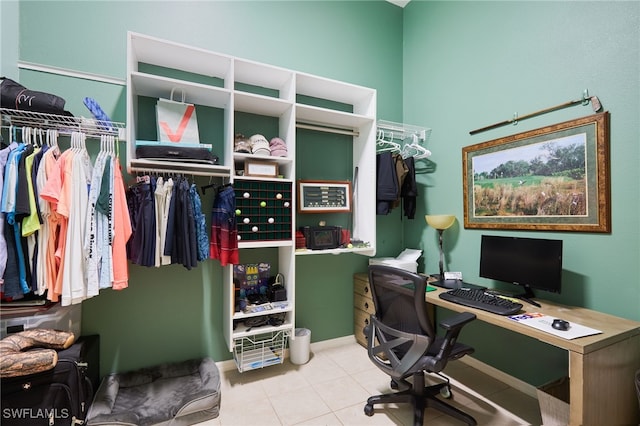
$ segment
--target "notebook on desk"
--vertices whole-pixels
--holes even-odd
[[[520,323],[543,331],[569,340],[581,337],[602,333],[602,331],[588,327],[572,322],[570,322],[570,328],[565,331],[555,329],[552,327],[552,323],[555,317],[539,313],[524,313],[526,314],[521,314],[509,316],[510,319]]]

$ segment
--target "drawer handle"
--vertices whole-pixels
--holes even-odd
[[[366,285],[364,288],[364,292],[367,293],[369,292],[369,289]]]
[[[367,319],[364,320],[365,325],[369,325],[369,320]]]
[[[366,310],[367,309],[369,308],[368,302],[365,302],[364,306]]]

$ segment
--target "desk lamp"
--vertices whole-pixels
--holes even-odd
[[[440,271],[439,279],[437,284],[444,286],[445,281],[444,276],[444,264],[443,241],[443,233],[445,229],[447,229],[453,225],[456,219],[454,215],[425,215],[425,219],[428,225],[432,227],[438,231],[439,237],[439,248],[440,252],[439,265],[439,273]]]

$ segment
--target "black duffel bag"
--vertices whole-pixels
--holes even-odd
[[[93,399],[94,391],[99,384],[100,376],[99,358],[100,350],[100,340],[98,335],[81,336],[70,348],[58,351],[58,361],[53,369],[28,375],[4,378],[0,379],[1,400],[0,421],[3,426],[74,426],[83,424]]]
[[[155,145],[141,145],[136,147],[136,158],[162,161],[185,162],[201,163],[205,164],[214,165],[218,164],[219,158],[206,148],[180,146],[180,143],[175,143],[171,145],[165,145],[161,144]]]
[[[6,77],[1,77],[0,90],[0,99],[1,107],[11,109],[62,115],[72,115],[64,110],[66,101],[61,97],[48,93],[30,90],[18,83]]]

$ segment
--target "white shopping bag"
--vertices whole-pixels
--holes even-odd
[[[172,89],[170,99],[158,99],[156,108],[158,131],[158,139],[162,142],[172,142],[177,143],[181,142],[190,143],[199,143],[199,137],[195,107],[193,104],[185,103],[185,94],[182,90],[182,97],[181,101],[174,100],[174,95],[175,89]]]

